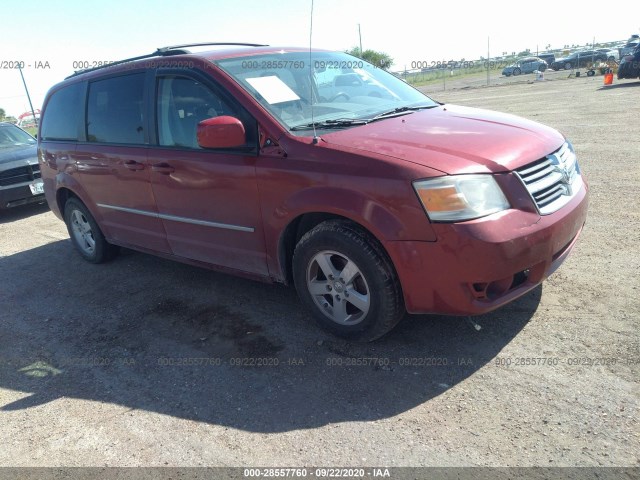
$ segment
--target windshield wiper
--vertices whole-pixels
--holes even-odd
[[[360,125],[364,125],[368,123],[368,120],[346,119],[335,119],[333,120],[326,120],[318,122],[314,122],[306,124],[297,125],[289,129],[292,131],[307,130],[315,128],[323,129],[332,128],[340,128],[349,126]]]
[[[368,118],[368,122],[374,121],[379,119],[391,117],[401,115],[408,114],[418,110],[434,108],[440,105],[429,105],[427,106],[403,107],[399,107],[392,110],[381,113],[369,119]]]
[[[367,119],[336,119],[298,125],[290,128],[291,131],[306,130],[314,128],[326,129],[329,128],[339,128],[357,125],[364,125],[377,120],[410,113],[418,110],[434,108],[440,105],[437,104],[435,105],[428,105],[409,107],[399,107],[389,111],[384,112]]]

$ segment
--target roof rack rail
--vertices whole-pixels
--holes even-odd
[[[176,49],[182,49],[187,47],[206,46],[237,46],[260,47],[270,46],[265,44],[241,43],[217,42],[203,42],[205,43],[183,44],[178,45],[163,47],[158,49],[158,51],[164,51]]]
[[[125,59],[112,62],[108,64],[99,66],[76,71],[65,79],[67,79],[82,74],[117,65],[130,62],[159,56],[168,56],[184,54],[190,54],[191,52],[185,49],[186,47],[209,46],[237,46],[260,47],[269,46],[265,44],[239,43],[221,42],[205,42],[203,43],[185,44],[163,47],[159,48],[153,53]]]

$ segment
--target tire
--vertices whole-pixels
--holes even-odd
[[[538,68],[538,71],[542,72],[546,71],[547,67],[548,66],[542,65]]]
[[[64,214],[65,222],[72,242],[77,252],[88,262],[97,264],[110,260],[116,256],[119,250],[117,246],[108,243],[93,217],[84,204],[76,198],[71,198],[65,203]]]
[[[566,62],[568,63],[565,63],[564,68],[566,70],[571,70],[572,68],[572,64],[570,62]]]
[[[376,340],[391,330],[404,317],[405,311],[401,289],[394,267],[377,240],[349,221],[332,220],[321,223],[304,235],[297,244],[293,257],[293,274],[295,287],[301,300],[310,311],[318,324],[326,330],[339,337],[363,342]]]
[[[513,71],[513,75],[516,76],[520,75],[522,73],[520,68],[515,68]]]

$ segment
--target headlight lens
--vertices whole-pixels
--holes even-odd
[[[412,184],[431,220],[445,222],[462,221],[477,218],[501,211],[509,208],[509,203],[492,175],[458,175],[418,181]]]

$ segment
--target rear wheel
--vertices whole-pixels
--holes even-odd
[[[405,312],[400,285],[393,267],[382,248],[375,239],[352,223],[338,220],[321,223],[304,235],[296,246],[293,258],[293,273],[295,286],[302,301],[310,310],[319,325],[337,336],[358,341],[372,341],[382,336],[393,328],[403,316]]]
[[[68,231],[75,248],[85,260],[91,263],[101,263],[112,259],[118,252],[118,247],[111,244],[106,241],[94,218],[83,203],[75,198],[71,198],[65,203],[64,216]]]
[[[565,67],[564,65],[565,70],[570,70],[572,68],[572,64],[569,62],[565,63]]]

